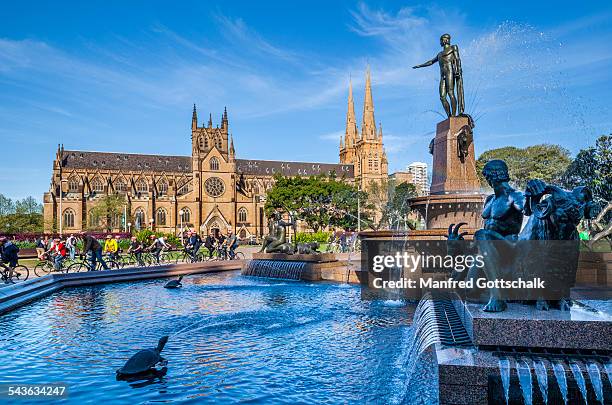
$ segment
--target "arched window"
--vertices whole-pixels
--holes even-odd
[[[115,181],[115,191],[119,192],[123,192],[127,191],[127,186],[126,182],[122,179],[119,179]]]
[[[189,209],[187,208],[182,208],[180,211],[181,222],[184,224],[189,223],[190,221],[191,214]]]
[[[161,208],[157,210],[156,220],[156,224],[159,226],[165,226],[166,224],[167,213],[165,209]]]
[[[247,222],[247,210],[243,207],[238,210],[238,222]]]
[[[209,165],[211,171],[218,171],[219,169],[219,161],[216,157],[212,157],[210,160]]]
[[[138,208],[135,212],[134,217],[134,226],[136,230],[140,230],[146,227],[145,214],[143,209],[142,208]]]
[[[139,179],[136,184],[136,191],[140,193],[147,193],[148,191],[148,187],[147,182],[143,179]]]
[[[91,183],[91,187],[93,192],[102,192],[104,191],[104,187],[103,183],[99,178],[95,178]]]
[[[100,218],[98,213],[94,210],[90,210],[89,213],[88,217],[89,225],[92,228],[97,228],[100,224]]]
[[[75,211],[69,208],[64,211],[63,216],[63,227],[70,228],[74,228],[75,226]]]
[[[168,182],[165,180],[161,180],[158,184],[158,192],[160,195],[164,195],[167,194],[168,190]]]
[[[79,191],[79,187],[80,183],[78,178],[77,177],[73,177],[69,179],[68,184],[68,192],[70,192],[74,193]]]

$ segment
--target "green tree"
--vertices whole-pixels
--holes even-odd
[[[285,212],[293,211],[297,213],[299,219],[304,221],[316,232],[328,226],[341,226],[347,228],[356,227],[357,209],[357,192],[353,186],[341,180],[337,180],[334,176],[290,177],[276,176],[274,185],[268,193],[265,207],[266,213],[269,217],[275,209]]]
[[[111,232],[113,228],[117,228],[121,226],[121,218],[125,207],[127,203],[125,196],[121,194],[110,194],[104,196],[98,200],[94,207],[89,212],[89,228],[92,230],[97,230],[102,229]]]
[[[612,134],[602,136],[598,138],[594,147],[583,149],[579,152],[566,171],[563,176],[563,186],[570,189],[580,185],[586,185],[591,189],[595,197],[607,201],[612,201]]]
[[[401,227],[405,224],[412,228],[414,224],[410,223],[407,217],[411,210],[409,199],[417,196],[417,192],[416,187],[412,184],[405,182],[398,184],[393,180],[384,180],[382,181],[371,182],[369,186],[368,197],[370,204],[369,208],[372,216],[378,218],[378,221],[372,225],[372,229],[382,229],[380,228],[395,229]]]
[[[15,205],[11,199],[1,194],[0,195],[0,216],[8,215],[9,214],[14,213],[15,209]]]
[[[15,206],[15,211],[18,213],[29,214],[42,213],[42,205],[36,199],[30,196],[20,200],[16,201]]]
[[[519,189],[524,189],[529,179],[540,179],[549,183],[559,183],[563,175],[571,162],[570,154],[568,150],[558,145],[548,144],[542,144],[519,148],[510,146],[487,151],[481,154],[476,163],[478,173],[481,183],[485,189],[489,187],[482,175],[482,169],[489,160],[496,159],[501,159],[505,161],[508,166],[511,182]]]

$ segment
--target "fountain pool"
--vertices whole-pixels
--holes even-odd
[[[223,403],[243,401],[274,403],[388,403],[399,397],[410,403],[437,403],[437,379],[431,359],[424,358],[406,388],[405,367],[400,355],[413,338],[411,320],[414,307],[400,302],[371,302],[361,300],[359,287],[330,283],[312,283],[244,277],[236,271],[185,277],[182,290],[163,289],[164,279],[71,288],[66,289],[0,317],[0,383],[66,383],[69,387],[69,401],[78,403],[124,402],[128,403],[205,401]],[[134,383],[115,380],[115,371],[137,350],[155,346],[161,335],[171,335],[162,355],[168,360],[168,373],[160,379]]]

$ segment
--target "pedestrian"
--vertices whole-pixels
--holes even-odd
[[[43,261],[44,257],[46,250],[47,243],[48,242],[44,241],[42,237],[38,237],[36,241],[36,246],[35,244],[38,259]]]
[[[73,235],[75,234],[70,234],[68,238],[67,237],[66,242],[65,244],[69,254],[70,260],[74,261],[75,260],[76,250],[76,245],[77,241],[75,236]]]

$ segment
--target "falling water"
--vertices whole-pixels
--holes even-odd
[[[535,359],[533,362],[536,376],[540,391],[542,395],[545,404],[549,403],[548,402],[548,380],[546,366],[543,359]]]
[[[516,369],[518,376],[520,385],[522,392],[525,405],[532,405],[532,380],[531,371],[529,365],[527,361],[523,359],[518,359],[516,362]]]
[[[568,400],[568,392],[567,381],[565,373],[565,368],[563,362],[559,361],[553,361],[552,364],[554,374],[565,404],[567,404]]]
[[[292,261],[268,260],[251,260],[243,270],[242,275],[251,276],[286,279],[296,280],[300,280],[304,269],[306,265],[306,262]]]
[[[435,310],[433,302],[429,294],[425,294],[420,301],[415,310],[413,321],[413,329],[414,333],[404,356],[399,361],[398,367],[402,372],[402,377],[404,381],[405,390],[398,392],[394,395],[401,395],[401,398],[394,398],[393,403],[403,403],[409,387],[414,372],[420,356],[427,348],[436,343],[440,343],[440,334],[435,316]]]
[[[603,365],[606,372],[608,379],[608,380],[612,386],[612,363],[607,363]]]
[[[584,376],[580,368],[579,364],[574,361],[570,361],[570,368],[576,382],[580,390],[582,396],[586,404],[587,402],[587,395],[586,384]]]
[[[591,384],[596,395],[597,400],[603,405],[603,387],[601,375],[598,367],[597,363],[591,362],[587,366],[587,370]]]
[[[504,357],[499,359],[499,363],[500,375],[502,383],[504,390],[505,399],[507,405],[509,402],[509,397],[510,379],[511,367],[509,358]]]

